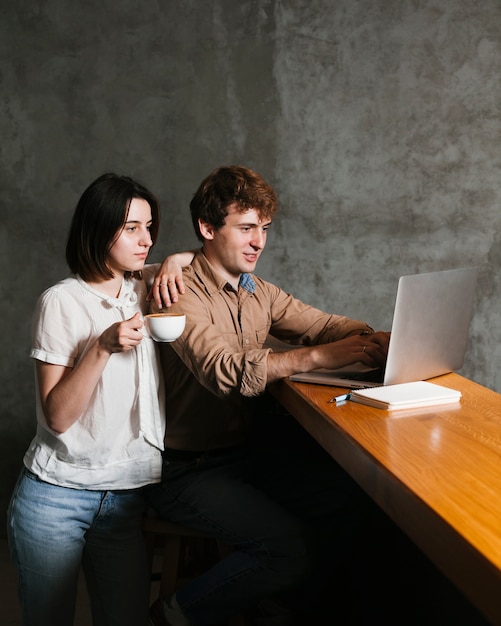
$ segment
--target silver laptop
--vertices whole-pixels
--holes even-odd
[[[371,370],[359,364],[338,370],[316,370],[291,376],[291,380],[354,388],[363,388],[424,380],[460,369],[464,362],[473,310],[478,268],[470,267],[406,276],[402,276],[399,280],[393,318],[387,362],[384,370]]]

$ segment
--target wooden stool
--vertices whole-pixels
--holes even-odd
[[[213,564],[228,554],[231,548],[200,532],[147,515],[143,519],[142,529],[145,537],[152,566],[156,550],[161,548],[162,560],[162,568],[160,574],[152,573],[152,580],[160,579],[158,598],[162,600],[168,598],[185,582]],[[228,621],[229,626],[245,626],[247,623],[244,615],[235,615]],[[188,569],[191,564],[192,570]]]

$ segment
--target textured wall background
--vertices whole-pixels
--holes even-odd
[[[317,306],[366,320],[379,329],[389,329],[398,275],[476,264],[481,273],[470,347],[463,374],[501,393],[501,275],[500,151],[501,139],[501,6],[498,0],[216,0],[110,1],[19,0],[15,3],[3,2],[0,23],[0,177],[1,191],[0,252],[3,331],[0,400],[0,502],[3,511],[35,425],[32,364],[29,358],[31,310],[41,290],[65,276],[64,245],[70,217],[80,193],[97,175],[109,170],[137,177],[159,194],[163,208],[162,235],[152,259],[195,244],[188,215],[188,202],[201,179],[218,164],[241,163],[257,169],[278,189],[282,203],[259,273]]]

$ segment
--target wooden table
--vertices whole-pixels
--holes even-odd
[[[337,405],[328,402],[332,397],[347,392],[339,388],[283,380],[271,386],[270,391],[301,424],[364,489],[385,512],[421,549],[485,616],[492,624],[501,625],[501,395],[453,373],[432,380],[438,384],[460,390],[463,395],[460,404],[388,412],[348,401]]]

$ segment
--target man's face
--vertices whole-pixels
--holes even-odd
[[[212,226],[205,224],[200,224],[201,231],[205,238],[204,247],[204,252],[207,258],[217,271],[225,275],[233,286],[237,285],[241,274],[253,272],[259,257],[266,244],[267,231],[271,223],[271,219],[262,219],[254,208],[244,212],[238,210],[236,202],[228,207],[228,213],[225,220],[225,224],[218,230],[214,230]]]

